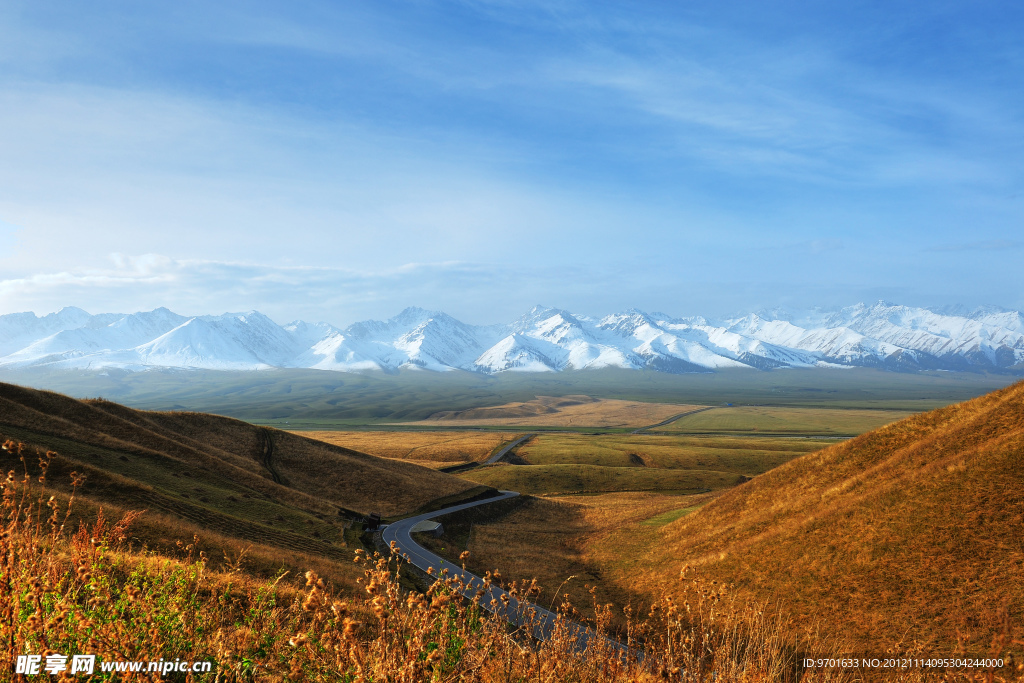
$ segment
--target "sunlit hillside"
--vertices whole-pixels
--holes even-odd
[[[679,568],[691,564],[701,576],[731,583],[752,595],[776,600],[799,617],[823,623],[861,647],[920,646],[927,652],[983,651],[1010,625],[1019,631],[1024,610],[1024,384],[1020,383],[973,400],[914,416],[840,444],[796,459],[733,489],[699,511],[664,527],[652,566]],[[659,574],[644,579],[652,588],[661,581]]]

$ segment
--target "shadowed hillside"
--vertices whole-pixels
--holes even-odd
[[[80,401],[57,394],[0,383],[0,442],[8,439],[55,452],[49,464],[46,484],[59,494],[69,492],[72,471],[85,476],[77,492],[85,507],[79,509],[89,518],[101,504],[110,514],[137,509],[147,510],[137,540],[159,549],[199,533],[210,550],[236,553],[253,544],[268,573],[282,564],[284,552],[322,560],[348,560],[351,554],[342,533],[357,515],[375,511],[387,516],[406,514],[439,499],[457,499],[481,493],[485,487],[409,463],[384,459],[307,438],[222,417],[197,413],[163,413],[138,411],[103,400]],[[4,471],[24,469],[17,453],[0,450],[0,467]],[[32,453],[26,460],[35,477],[38,458]]]
[[[730,491],[698,512],[666,526],[655,567],[694,565],[702,575],[730,582],[761,597],[774,597],[795,613],[827,623],[862,647],[919,642],[928,653],[953,652],[959,639],[969,652],[983,652],[1008,621],[1021,627],[1024,606],[1024,382],[973,400],[914,416],[843,443],[797,458]]]
[[[412,511],[437,498],[459,494],[471,487],[461,480],[407,463],[384,459],[288,433],[214,415],[182,412],[161,413],[138,411],[104,400],[79,401],[57,394],[0,383],[0,430],[9,437],[30,441],[58,451],[65,458],[73,458],[94,469],[120,474],[148,484],[159,472],[178,473],[215,487],[221,479],[269,498],[316,512],[338,512],[338,507],[363,512],[374,510],[389,516]],[[116,459],[106,460],[95,448],[120,453]],[[78,447],[61,447],[58,442],[74,442]],[[89,494],[88,483],[82,493]]]

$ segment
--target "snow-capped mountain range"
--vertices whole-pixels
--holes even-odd
[[[308,368],[337,371],[394,371],[405,368],[439,371],[458,369],[489,374],[514,371],[541,372],[612,367],[680,373],[732,368],[839,367],[867,366],[900,371],[935,370],[977,370],[1024,373],[1024,317],[1020,312],[994,309],[932,311],[880,302],[834,310],[794,311],[776,310],[717,320],[700,317],[678,318],[632,310],[596,319],[540,305],[508,325],[477,326],[465,324],[444,313],[411,308],[386,321],[365,321],[340,329],[325,323],[294,322],[282,327],[258,312],[190,317],[180,316],[164,308],[132,314],[91,314],[74,307],[41,317],[28,312],[0,316],[0,368],[98,369],[115,367],[130,370],[171,368],[251,371],[275,368]]]

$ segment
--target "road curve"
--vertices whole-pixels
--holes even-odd
[[[536,434],[526,434],[511,442],[505,446],[498,452],[483,462],[483,465],[495,464],[505,457],[511,449],[532,438]]]
[[[448,569],[448,576],[457,577],[465,587],[463,596],[472,600],[480,590],[484,590],[484,583],[481,578],[442,558],[419,545],[412,539],[411,530],[415,524],[473,507],[519,496],[517,491],[501,491],[499,496],[462,504],[400,520],[387,526],[382,533],[383,541],[390,545],[394,543],[400,554],[416,567],[425,571],[433,567],[435,577],[442,569]],[[531,629],[533,636],[541,640],[548,640],[554,631],[556,616],[554,612],[514,597],[496,586],[490,586],[485,591],[479,602],[482,607],[516,626]],[[576,641],[576,651],[584,651],[595,637],[605,642],[613,651],[618,651],[622,657],[628,652],[628,648],[619,643],[575,622],[567,621],[569,632]]]

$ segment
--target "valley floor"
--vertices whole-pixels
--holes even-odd
[[[651,602],[651,586],[644,584],[662,529],[728,490],[791,460],[910,414],[899,410],[790,407],[653,406],[608,430],[607,421],[571,432],[559,431],[586,406],[589,417],[599,423],[608,415],[621,416],[620,406],[584,398],[561,406],[549,401],[516,404],[458,416],[459,429],[447,415],[433,422],[444,431],[308,431],[299,433],[373,454],[451,470],[470,482],[527,494],[510,509],[504,506],[497,517],[485,509],[441,519],[446,533],[441,539],[423,538],[422,543],[454,563],[468,549],[470,569],[479,574],[498,569],[506,583],[537,580],[542,588],[537,602],[544,606],[568,596],[586,618],[594,618],[593,604],[612,604],[615,624],[623,624],[625,608],[643,609]],[[530,429],[539,429],[498,464],[481,465],[489,456]],[[528,414],[524,425],[515,425],[510,411]],[[660,425],[666,413],[683,415]],[[492,427],[506,429],[518,427],[521,431],[487,431]]]

